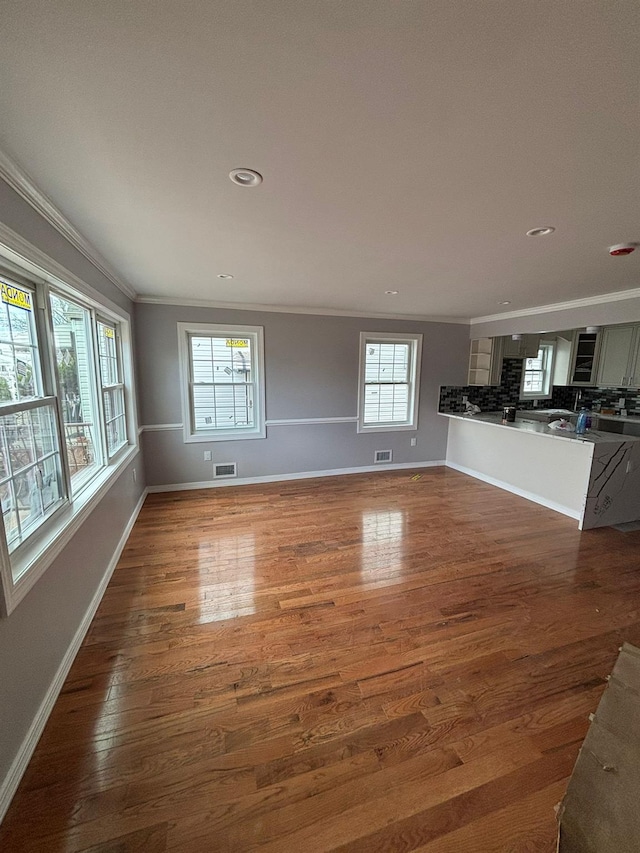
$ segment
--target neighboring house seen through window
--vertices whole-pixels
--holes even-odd
[[[417,429],[417,419],[419,395],[419,381],[422,339],[422,335],[399,335],[363,332],[360,336],[360,375],[358,409],[358,432]]]
[[[184,429],[185,441],[210,441],[265,437],[264,406],[263,327],[207,325],[195,325],[179,323]]]
[[[53,543],[71,526],[72,520],[122,462],[122,448],[137,441],[128,425],[127,397],[119,338],[124,318],[98,319],[94,302],[64,285],[24,280],[0,273],[0,500],[3,524],[0,531],[0,607],[9,613],[47,567]],[[109,331],[109,342],[101,341]]]
[[[520,397],[521,399],[532,398],[547,398],[551,396],[551,388],[554,353],[554,344],[550,342],[541,342],[537,356],[524,359]]]

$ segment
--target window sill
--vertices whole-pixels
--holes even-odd
[[[14,580],[10,588],[4,590],[6,614],[10,614],[36,583],[69,542],[127,465],[139,451],[138,445],[131,445],[120,457],[115,465],[111,465],[93,479],[71,503],[56,512],[52,519],[52,523],[32,544],[26,543],[24,548],[14,561],[11,570]]]
[[[184,433],[184,443],[193,443],[227,441],[261,439],[266,438],[266,427],[261,430],[242,432],[238,431],[234,432],[217,433]]]
[[[365,426],[359,423],[356,431],[360,434],[379,432],[416,431],[417,431],[417,424],[377,425]]]

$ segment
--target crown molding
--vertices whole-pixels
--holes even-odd
[[[556,303],[473,318],[469,321],[471,325],[501,320],[514,319],[529,316],[603,304],[640,298],[640,288],[635,288],[624,291],[620,291]]]
[[[137,303],[209,308],[277,313],[286,313],[312,315],[380,319],[469,325],[469,319],[457,317],[382,313],[362,311],[349,311],[334,309],[252,303],[236,303],[173,297],[146,295],[138,295],[135,300]]]
[[[32,282],[47,282],[58,287],[69,285],[101,307],[107,309],[117,317],[130,321],[130,313],[93,287],[82,280],[73,273],[0,221],[0,261],[9,271],[28,276]]]
[[[98,252],[89,242],[71,223],[46,195],[38,188],[30,176],[5,153],[0,150],[0,177],[29,204],[99,270],[106,278],[128,297],[133,300],[136,296],[135,290],[116,273]]]

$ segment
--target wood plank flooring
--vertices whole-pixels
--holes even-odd
[[[640,644],[640,535],[605,528],[579,533],[575,521],[452,471],[442,468],[395,472],[149,496],[0,832],[3,853],[158,853],[366,851],[419,851],[423,853],[552,853],[556,831],[554,813],[622,640]]]

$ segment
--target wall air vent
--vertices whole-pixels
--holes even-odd
[[[237,476],[237,465],[236,461],[231,463],[216,463],[214,466],[214,478],[229,478]]]
[[[392,462],[392,450],[377,450],[375,453],[374,463],[379,463]]]

